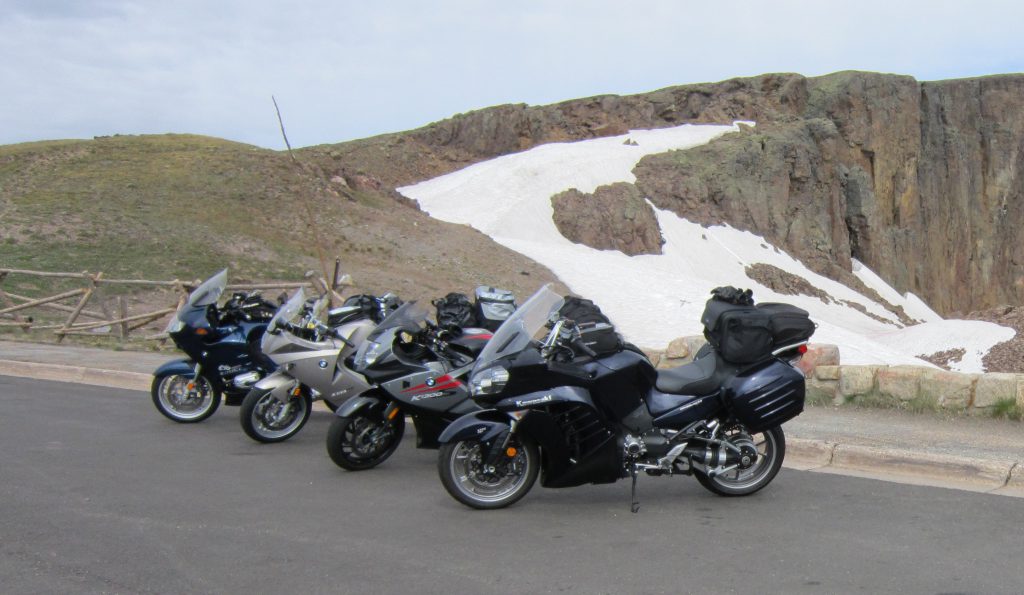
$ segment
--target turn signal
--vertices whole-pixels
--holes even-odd
[[[506,453],[507,457],[511,458],[515,457],[517,453],[517,449],[511,446],[506,449]]]
[[[388,420],[390,421],[394,419],[399,413],[399,409],[395,407],[388,416]]]
[[[297,385],[292,392],[292,397],[297,397],[301,395],[301,388]]]
[[[195,331],[196,334],[200,336],[204,336],[208,334],[209,334],[209,330],[205,328],[197,328]]]

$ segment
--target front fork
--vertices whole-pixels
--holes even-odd
[[[190,397],[194,395],[197,391],[198,384],[201,374],[201,364],[197,362],[194,375],[192,379],[187,385],[187,389]]]
[[[485,472],[493,473],[504,458],[512,459],[517,455],[517,450],[514,446],[510,446],[511,439],[516,428],[518,421],[514,416],[510,421],[509,428],[504,430],[495,437],[490,448],[487,448],[482,455],[482,463]]]

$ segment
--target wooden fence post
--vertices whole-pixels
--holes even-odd
[[[2,299],[5,305],[9,307],[13,307],[17,305],[8,294],[0,286],[0,299]],[[21,327],[23,332],[28,333],[31,327],[31,321],[23,321],[20,315],[11,313],[11,315],[16,322],[25,322]],[[7,270],[0,273],[0,285],[4,281],[8,274]]]
[[[59,343],[63,341],[68,331],[88,302],[97,286],[97,282],[103,275],[102,271],[90,277],[90,286],[86,289],[77,305],[66,321],[63,328],[55,332],[58,334],[57,342]]]
[[[128,311],[126,301],[123,295],[119,295],[117,300],[118,306],[118,316],[122,321],[119,326],[119,337],[123,340],[128,338],[129,331],[128,324],[122,320],[128,317]]]

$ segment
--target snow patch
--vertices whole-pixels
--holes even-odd
[[[566,240],[553,224],[551,196],[572,188],[584,193],[614,182],[636,182],[631,170],[644,155],[697,146],[739,129],[739,122],[730,125],[690,125],[654,130],[634,130],[620,136],[568,143],[553,143],[483,162],[397,191],[419,202],[423,210],[435,218],[472,226],[503,245],[547,266],[574,292],[596,301],[629,342],[658,350],[676,337],[702,333],[699,319],[711,288],[724,285],[753,288],[756,300],[787,302],[808,310],[819,326],[814,341],[839,345],[843,364],[905,364],[931,366],[915,356],[960,347],[969,352],[960,365],[963,371],[981,371],[981,356],[993,345],[1013,336],[1013,330],[984,322],[944,321],[911,294],[902,296],[859,262],[855,266],[856,275],[892,304],[902,306],[911,317],[928,322],[905,329],[884,306],[835,281],[816,274],[788,254],[768,244],[762,237],[726,226],[703,227],[664,210],[654,209],[665,241],[662,254],[630,256],[611,250],[597,250]],[[748,279],[743,269],[755,263],[767,263],[802,277],[834,298],[827,302],[808,296],[779,294]],[[856,302],[885,323],[839,302]],[[636,144],[623,144],[628,137]]]

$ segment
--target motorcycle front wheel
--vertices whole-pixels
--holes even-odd
[[[267,390],[254,389],[244,398],[240,412],[240,421],[243,431],[252,439],[262,443],[272,443],[284,441],[298,433],[309,418],[312,406],[312,401],[308,391],[303,390],[300,395],[290,397],[287,402],[280,401]]]
[[[404,415],[399,415],[389,421],[384,419],[382,412],[364,409],[348,417],[337,417],[333,421],[327,433],[326,447],[331,460],[341,468],[351,471],[365,470],[376,466],[391,456],[397,448],[404,433]]]
[[[191,376],[171,373],[154,377],[151,388],[152,401],[159,412],[169,419],[179,423],[198,423],[210,417],[219,407],[221,399],[208,380],[201,376],[195,379]]]
[[[785,455],[785,436],[780,426],[751,435],[741,425],[726,432],[725,439],[735,446],[752,454],[756,451],[756,456],[748,467],[740,468],[712,477],[700,470],[694,470],[694,475],[703,487],[716,494],[723,496],[743,496],[755,493],[769,484],[779,472]]]
[[[481,443],[474,441],[463,441],[444,444],[441,448],[438,461],[438,471],[442,484],[451,496],[466,506],[478,509],[495,509],[507,507],[525,496],[532,487],[538,475],[540,463],[539,451],[536,445],[513,435],[505,450],[491,468],[486,470],[482,455]]]

